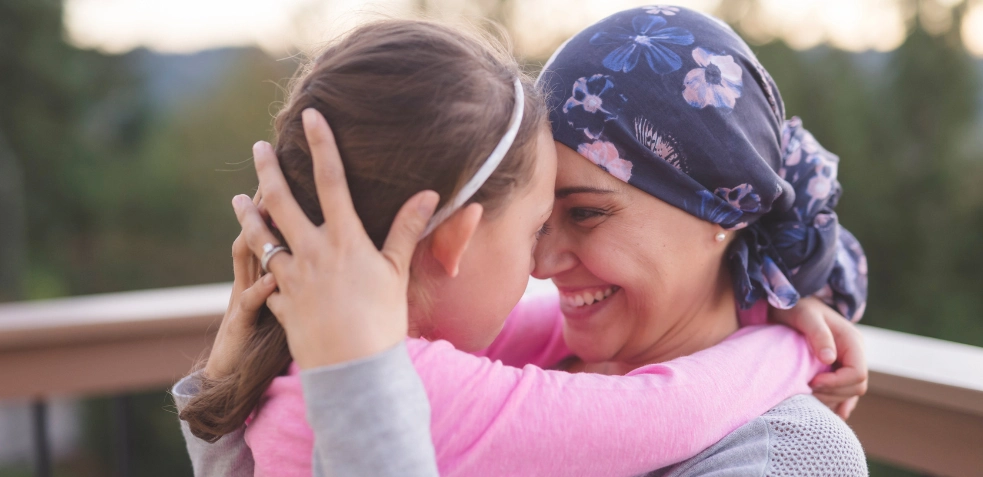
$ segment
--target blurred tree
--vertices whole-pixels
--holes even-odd
[[[5,1],[0,3],[0,104],[5,105],[0,110],[0,210],[4,211],[0,220],[0,300],[11,300],[23,297],[22,282],[25,272],[27,250],[26,246],[25,189],[23,167],[15,151],[24,141],[18,141],[24,129],[31,129],[34,124],[26,124],[17,117],[27,109],[26,104],[39,101],[40,84],[49,83],[46,70],[37,66],[35,55],[53,50],[64,53],[57,45],[61,42],[56,34],[61,29],[60,2]],[[65,87],[60,84],[53,88],[64,94]]]
[[[8,145],[1,129],[0,131],[0,208],[3,212],[0,224],[0,301],[18,299],[22,297],[21,280],[25,266],[26,246],[26,231],[24,205],[23,174],[19,162]]]
[[[87,228],[86,222],[93,214],[82,199],[86,185],[80,181],[79,168],[91,159],[91,153],[80,140],[77,127],[94,104],[109,91],[126,88],[113,58],[76,50],[62,40],[61,3],[56,1],[0,0],[0,105],[0,130],[6,139],[7,145],[4,162],[19,161],[23,179],[21,200],[26,211],[26,231],[11,233],[15,236],[27,236],[28,266],[19,279],[28,296],[56,296],[76,291],[64,281],[60,271],[70,268],[65,258],[79,242],[74,240]],[[8,226],[16,228],[18,223],[12,220]],[[16,201],[5,205],[16,206],[17,199],[3,198]]]
[[[838,208],[841,222],[858,236],[868,254],[870,274],[870,298],[864,323],[871,325],[976,345],[983,346],[983,241],[983,196],[977,184],[983,179],[983,98],[980,78],[983,62],[968,54],[960,41],[958,27],[929,33],[916,13],[922,10],[919,2],[906,0],[909,10],[915,13],[910,34],[898,49],[889,53],[850,53],[825,47],[799,52],[778,41],[755,47],[757,55],[779,84],[789,115],[798,115],[825,147],[841,156],[839,177],[846,193]],[[753,0],[726,2],[728,18],[734,22],[755,9]],[[871,476],[909,477],[916,474],[881,463],[870,462]],[[958,26],[965,11],[965,1],[950,10],[953,26]]]
[[[873,325],[983,346],[983,253],[978,246],[983,231],[983,199],[969,179],[982,177],[981,152],[973,141],[981,126],[977,120],[981,89],[977,63],[963,48],[954,29],[943,35],[929,35],[916,20],[913,31],[899,49],[889,54],[868,53],[854,54],[824,47],[800,53],[777,41],[754,49],[779,84],[789,115],[799,115],[824,146],[841,156],[840,178],[846,193],[838,209],[842,222],[856,234],[864,245],[870,262],[870,302],[864,322]]]
[[[0,0],[0,227],[0,301],[231,280],[230,245],[238,230],[228,202],[235,193],[249,193],[256,187],[248,150],[254,141],[269,138],[271,101],[277,98],[278,87],[269,82],[288,77],[298,65],[293,61],[279,61],[255,49],[232,49],[189,55],[161,55],[144,50],[114,56],[76,49],[63,40],[61,2],[47,0]],[[163,392],[154,392],[133,398],[133,440],[130,444],[137,476],[191,475],[174,413],[165,410],[171,399]],[[56,474],[67,476],[111,475],[113,467],[111,428],[106,398],[87,400],[83,423],[85,451],[56,466]],[[0,467],[0,475],[20,475],[17,469]]]

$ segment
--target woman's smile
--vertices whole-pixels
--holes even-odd
[[[558,285],[560,296],[561,309],[565,317],[572,320],[582,320],[592,316],[602,309],[617,295],[621,288],[615,285],[605,285],[585,287],[568,287]]]

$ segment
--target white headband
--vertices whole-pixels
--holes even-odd
[[[503,160],[513,143],[518,131],[524,112],[524,90],[518,77],[514,82],[516,102],[508,129],[488,158],[475,174],[459,191],[455,197],[433,215],[427,227],[421,236],[421,239],[426,237],[438,226],[468,201],[482,186]]]

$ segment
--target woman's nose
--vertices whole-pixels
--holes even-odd
[[[534,250],[534,267],[531,274],[535,279],[549,279],[575,266],[577,262],[576,256],[570,248],[562,229],[554,226],[554,230],[540,238]]]

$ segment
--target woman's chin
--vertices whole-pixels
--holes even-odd
[[[571,322],[565,320],[563,331],[564,340],[571,353],[579,358],[586,363],[598,363],[612,360],[617,351],[618,347],[610,344],[607,336],[595,329],[587,328],[580,326],[571,326]]]
[[[590,336],[581,335],[568,339],[567,343],[570,352],[586,364],[600,363],[614,360],[615,352],[608,350],[604,344],[597,341],[596,339],[592,341]]]

